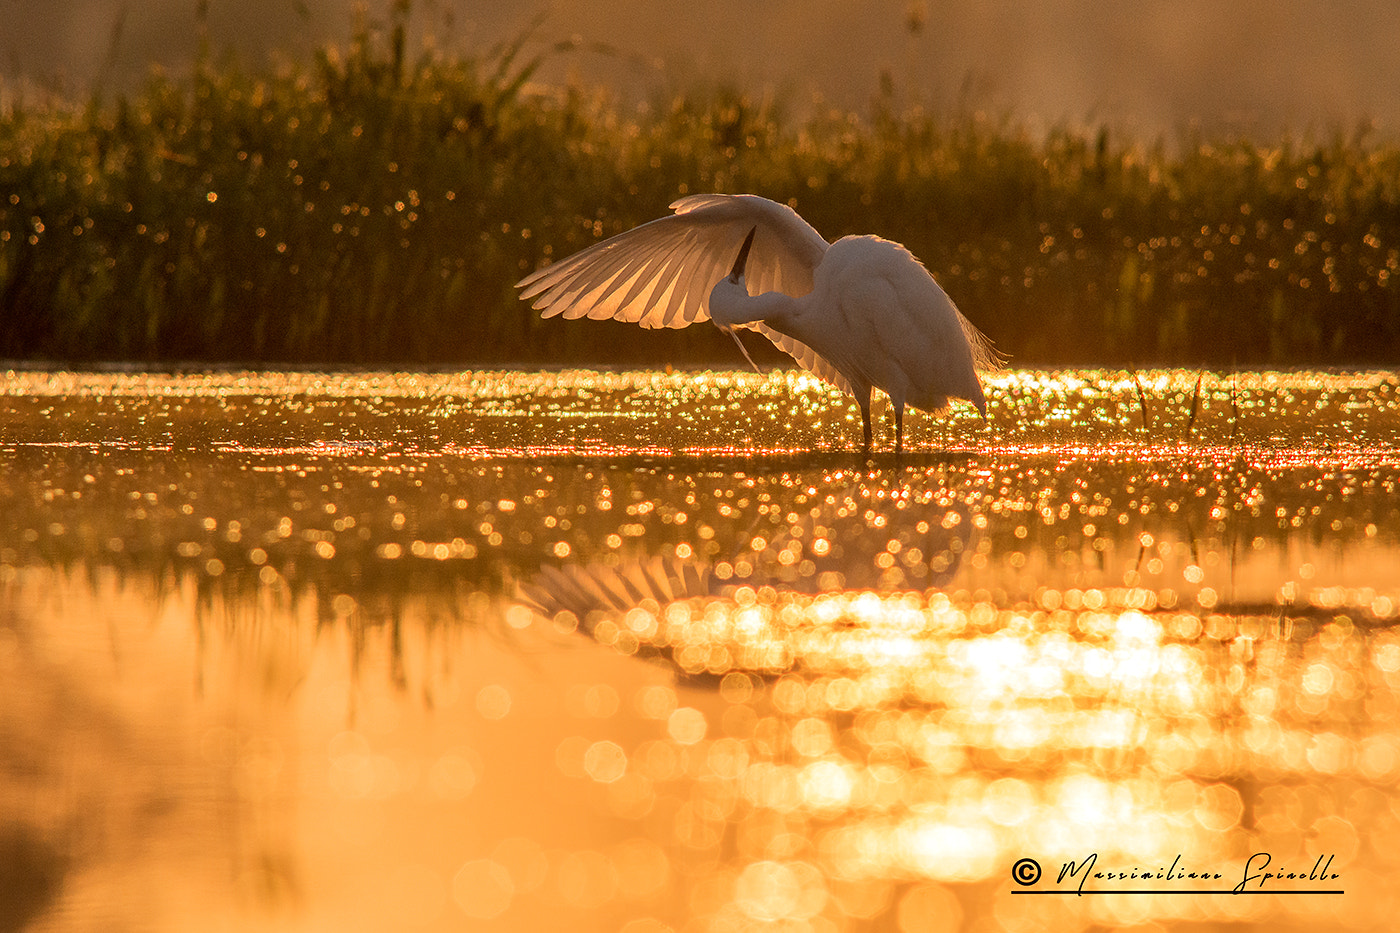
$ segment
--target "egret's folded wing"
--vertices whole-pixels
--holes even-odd
[[[761,323],[757,323],[751,326],[799,363],[804,370],[810,372],[839,389],[852,395],[856,394],[850,384],[836,369],[831,363],[807,345],[789,336],[779,332]]]
[[[757,196],[705,194],[683,198],[670,205],[677,213],[642,225],[587,248],[522,279],[515,287],[546,317],[613,319],[636,322],[647,328],[680,327],[709,318],[708,299],[713,286],[729,271],[748,232],[757,229],[744,276],[752,294],[776,291],[799,297],[812,289],[814,272],[829,244],[789,207]]]

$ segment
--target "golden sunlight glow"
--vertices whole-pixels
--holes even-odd
[[[584,373],[8,373],[0,387],[0,729],[24,755],[23,768],[0,767],[0,820],[13,827],[8,845],[50,883],[40,929],[139,881],[160,903],[136,925],[218,914],[232,929],[364,926],[662,931],[1032,930],[1205,927],[1384,929],[1396,906],[1386,881],[1400,837],[1400,741],[1393,713],[1400,690],[1400,395],[1392,373],[1002,372],[988,379],[989,416],[909,414],[905,457],[856,462],[853,407],[807,374]],[[1302,876],[1328,856],[1346,897],[1021,897],[1011,866],[1035,857],[1042,891],[1071,859],[1141,876],[1111,882],[1160,885],[1168,865],[1236,880],[1253,851]],[[70,841],[97,813],[104,831]]]

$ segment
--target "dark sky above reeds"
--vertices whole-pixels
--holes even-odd
[[[482,51],[543,17],[530,48],[541,51],[572,39],[575,49],[552,55],[540,78],[606,84],[631,97],[701,81],[732,80],[750,94],[772,90],[798,109],[817,99],[859,109],[886,81],[905,102],[1005,111],[1030,124],[1099,122],[1151,137],[1196,124],[1210,131],[1261,133],[1349,130],[1367,117],[1387,136],[1400,134],[1400,7],[1392,0],[1160,0],[1142,5],[1106,0],[780,0],[772,2],[668,0],[501,0],[492,4],[460,0],[415,0],[413,21],[420,41],[426,34],[450,51]],[[0,73],[12,87],[22,83],[80,92],[97,79],[106,86],[127,87],[155,61],[176,69],[189,63],[196,45],[198,0],[0,0]],[[355,4],[349,0],[205,0],[213,47],[235,49],[254,62],[274,48],[301,55],[316,43],[348,38]],[[369,16],[384,20],[391,0],[368,0]]]

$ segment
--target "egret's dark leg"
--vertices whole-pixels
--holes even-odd
[[[902,454],[903,417],[904,407],[904,403],[900,402],[895,405],[896,444],[895,449],[896,456]]]
[[[871,401],[869,388],[863,394],[857,396],[857,401],[861,411],[863,422],[863,445],[862,452],[866,457],[870,456],[872,443],[872,428],[870,407]]]

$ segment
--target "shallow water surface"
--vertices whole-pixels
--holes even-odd
[[[855,406],[807,377],[789,373],[161,374],[8,373],[0,402],[0,929],[791,930],[1386,929],[1398,905],[1390,882],[1400,862],[1400,498],[1400,394],[1393,374],[1115,372],[1003,373],[989,385],[990,414],[910,415],[906,456],[860,460]]]

